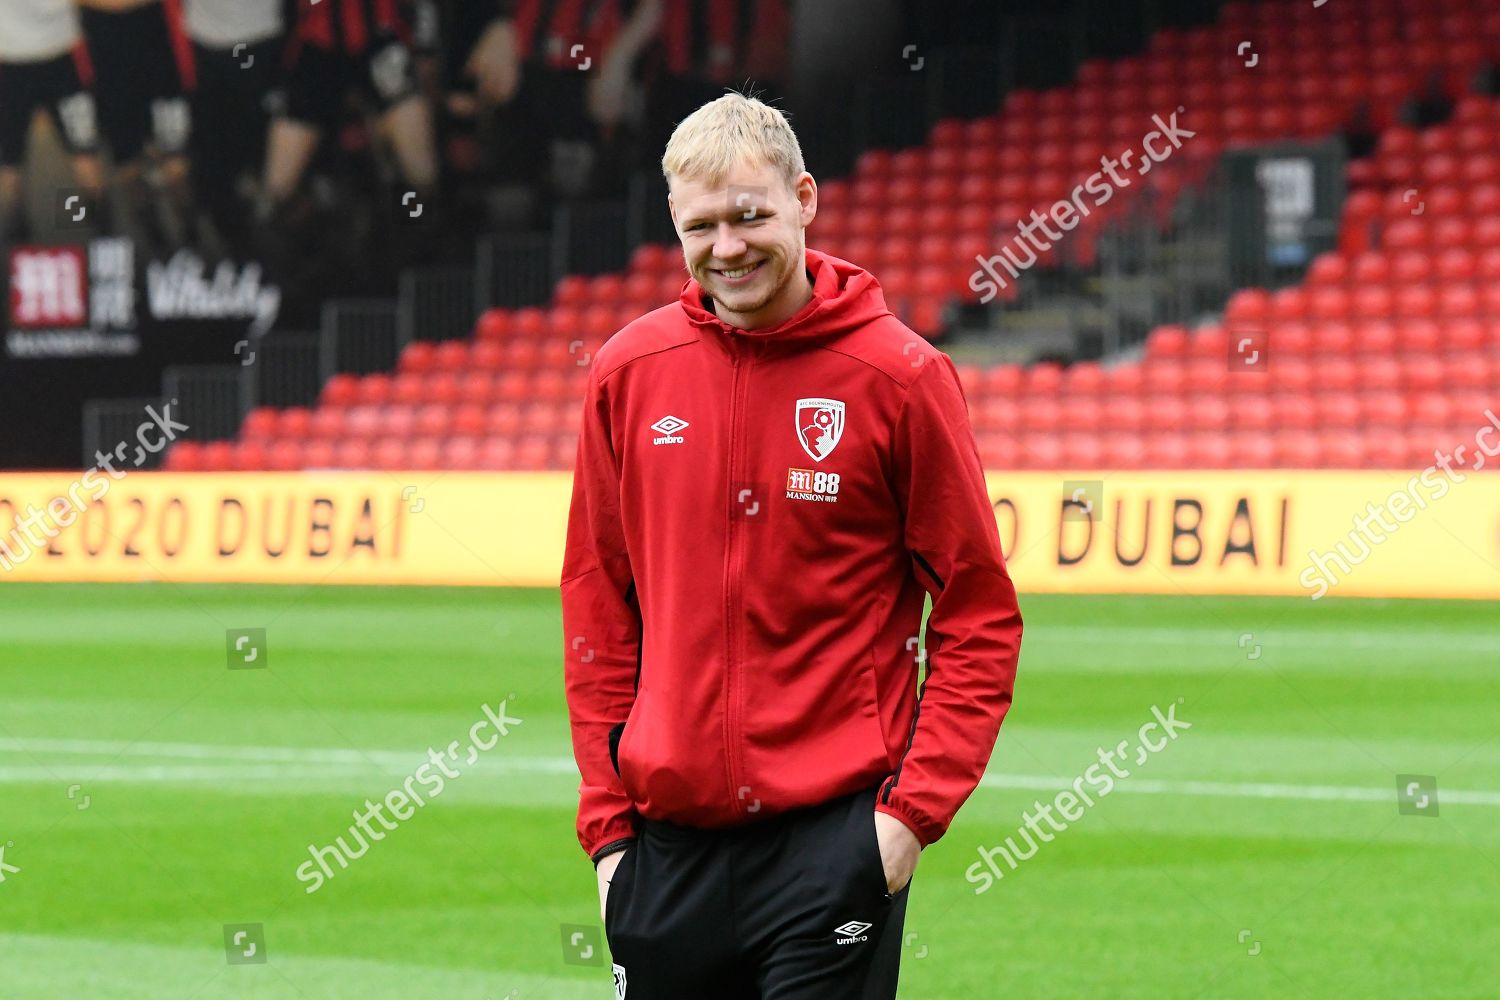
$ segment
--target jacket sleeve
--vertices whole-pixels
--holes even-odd
[[[589,374],[573,482],[560,587],[565,646],[565,684],[574,754],[581,776],[577,831],[581,846],[596,864],[603,856],[624,848],[635,835],[635,811],[616,770],[612,748],[635,700],[641,632],[641,617],[621,518],[619,470],[611,438],[608,397],[600,383],[597,359]]]
[[[908,392],[896,425],[893,470],[913,572],[933,601],[926,628],[926,671],[906,750],[893,775],[882,784],[876,809],[901,818],[925,846],[939,839],[982,777],[1012,698],[1023,626],[1015,590],[1006,568],[995,518],[956,369],[948,355],[934,350]]]

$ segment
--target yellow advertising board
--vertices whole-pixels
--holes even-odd
[[[138,581],[557,586],[572,484],[569,473],[348,472],[185,474],[134,472],[122,477],[0,473],[0,581]],[[1288,471],[989,473],[990,495],[1012,574],[1021,592],[1500,598],[1500,474]]]
[[[113,482],[102,472],[79,490],[77,476],[0,473],[0,580],[156,580],[220,582],[557,586],[571,486],[570,473],[311,472],[305,473],[158,473],[137,471]],[[57,534],[49,538],[38,528],[17,539],[17,521],[33,510],[44,513],[39,521]],[[47,516],[47,505],[71,492],[77,497],[56,505],[59,517]],[[94,500],[101,480],[109,486]],[[4,572],[7,552],[14,567]]]
[[[990,491],[1012,575],[1023,592],[1128,593],[1399,597],[1500,598],[1500,476],[1492,472],[1453,473],[1222,470],[1193,472],[1121,472],[1068,474],[989,474]]]

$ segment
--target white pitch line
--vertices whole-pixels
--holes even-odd
[[[1261,783],[1236,783],[1187,780],[1179,781],[1144,779],[1133,777],[1115,780],[1113,792],[1240,798],[1279,799],[1322,801],[1360,801],[1387,802],[1395,797],[1394,783],[1390,790],[1353,786],[1305,785]],[[1019,789],[1049,791],[1069,789],[1077,778],[998,774],[984,776],[980,787],[999,789]],[[1438,801],[1458,804],[1500,806],[1500,792],[1445,789],[1439,786]]]
[[[115,757],[183,758],[212,761],[243,761],[290,765],[282,769],[224,766],[119,765],[101,761],[96,780],[145,781],[233,780],[284,777],[316,777],[356,773],[374,763],[409,773],[426,759],[423,752],[170,743],[31,738],[0,738],[0,752]],[[1395,790],[1350,786],[1147,779],[1134,776],[1116,780],[1113,791],[1146,794],[1285,800],[1385,802],[1393,799]],[[484,770],[577,776],[577,766],[571,757],[510,756],[492,754],[483,758]],[[1058,791],[1072,787],[1075,777],[987,773],[980,782],[980,788]],[[1439,800],[1464,805],[1500,806],[1500,791],[1439,788]],[[55,771],[43,766],[0,766],[0,781],[55,780]],[[75,762],[70,768],[90,767],[87,763]]]
[[[315,747],[306,748],[203,744],[31,738],[0,738],[0,755],[7,752],[72,756],[175,758],[220,761],[278,762],[302,765],[323,763],[359,767],[394,768],[407,773],[429,760],[426,750],[402,751]],[[578,773],[572,758],[523,758],[514,769],[547,772]],[[507,759],[486,757],[486,767],[513,767]],[[464,753],[457,758],[467,764]]]
[[[1333,629],[1307,628],[1287,628],[1252,632],[1254,641],[1268,647],[1295,649],[1301,646],[1383,649],[1398,648],[1421,651],[1437,647],[1482,652],[1500,649],[1500,636],[1488,633],[1445,637],[1437,633],[1402,630],[1388,630],[1352,634]],[[1174,646],[1187,644],[1210,646],[1236,645],[1240,633],[1229,628],[1205,627],[1170,628],[1128,627],[1116,628],[1066,627],[1050,632],[1038,632],[1039,641],[1063,643],[1082,641],[1115,644],[1126,641]]]
[[[104,765],[95,770],[92,765],[76,763],[72,766],[86,772],[81,775],[89,782],[154,783],[158,782],[233,781],[310,779],[354,775],[368,772],[345,765],[292,765],[282,764],[206,765]],[[45,782],[58,782],[60,771],[66,777],[70,773],[62,767],[30,766],[0,766],[0,783]]]
[[[306,748],[93,740],[29,738],[0,738],[0,753],[5,751],[68,755],[134,756],[200,759],[308,763],[395,764],[405,766],[421,761],[423,752],[365,751],[346,748]]]

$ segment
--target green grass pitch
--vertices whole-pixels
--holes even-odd
[[[539,1000],[612,997],[608,958],[588,943],[599,927],[593,875],[572,831],[576,793],[561,685],[561,625],[556,591],[291,587],[0,585],[0,998],[410,998]],[[1028,998],[1497,997],[1500,984],[1500,619],[1493,604],[1294,599],[1022,596],[1027,628],[1016,700],[986,778],[942,841],[925,851],[911,894],[900,996],[917,1000]],[[293,874],[311,843],[331,844],[366,798],[380,798],[502,700],[520,724],[396,830],[311,895]],[[1191,726],[989,890],[978,895],[964,871],[1022,824],[1022,812],[1063,787],[1170,704]],[[266,628],[265,669],[227,669],[226,629]],[[1396,775],[1435,776],[1438,815],[1400,813]],[[259,923],[252,960],[230,965],[225,926]]]

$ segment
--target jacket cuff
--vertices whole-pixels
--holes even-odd
[[[889,803],[877,802],[875,809],[899,820],[914,833],[922,849],[939,840],[946,830],[946,824],[937,823],[910,811],[898,800],[893,798]]]
[[[591,853],[590,857],[595,867],[606,857],[612,854],[622,852],[634,843],[635,837],[631,836],[610,841]]]

